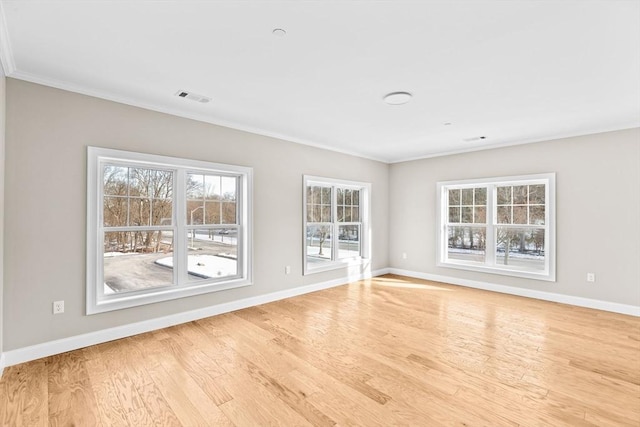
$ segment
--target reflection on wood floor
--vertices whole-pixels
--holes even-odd
[[[223,426],[302,425],[415,426],[461,425],[476,426],[526,425],[574,426],[579,425],[640,426],[640,318],[388,275],[99,345],[6,368],[0,384],[0,424],[6,426],[70,425],[85,426],[145,425]]]

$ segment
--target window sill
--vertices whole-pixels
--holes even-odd
[[[180,287],[172,286],[164,288],[155,288],[152,293],[125,294],[113,296],[100,300],[96,304],[92,304],[88,299],[87,304],[87,315],[96,314],[154,303],[166,301],[209,293],[238,288],[253,285],[248,279],[239,278],[234,280],[196,285],[185,287]]]
[[[312,267],[308,267],[306,264],[304,270],[303,275],[307,275],[329,271],[352,267],[353,266],[359,266],[364,264],[370,260],[366,258],[358,257],[356,258],[346,259],[338,261],[329,261],[325,262],[320,265]]]
[[[435,266],[440,267],[448,268],[493,274],[522,278],[544,281],[555,282],[556,280],[555,276],[546,271],[535,272],[515,269],[500,268],[489,266],[480,265],[480,264],[475,265],[462,263],[448,262],[438,262]]]

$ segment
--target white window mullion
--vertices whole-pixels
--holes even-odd
[[[486,222],[487,226],[486,235],[486,250],[485,261],[488,267],[493,267],[496,265],[496,250],[497,230],[496,226],[497,206],[496,199],[497,201],[496,188],[495,184],[487,187],[486,194],[487,192]]]
[[[95,244],[96,252],[95,266],[96,270],[95,278],[98,285],[95,288],[97,299],[101,299],[104,298],[104,243],[105,236],[104,225],[104,205],[103,182],[93,174],[96,179],[96,186],[94,190],[97,195],[97,200],[92,204],[97,206],[97,211],[95,216],[97,233],[94,237],[96,238]],[[98,173],[100,177],[104,176],[104,162],[98,162]]]
[[[338,251],[340,250],[340,244],[338,241],[338,234],[340,230],[340,225],[338,222],[338,189],[334,184],[331,187],[331,246],[333,249],[331,252],[331,261],[337,261],[340,259],[340,255]]]
[[[188,281],[187,270],[188,244],[186,210],[187,203],[186,200],[186,185],[187,175],[185,170],[179,168],[174,175],[174,180],[173,184],[174,188],[173,211],[173,226],[174,234],[173,238],[174,244],[173,259],[174,257],[174,283],[179,286],[184,284]]]

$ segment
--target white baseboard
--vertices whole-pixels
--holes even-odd
[[[387,268],[364,274],[351,275],[338,279],[294,288],[226,303],[158,318],[61,339],[8,351],[0,354],[0,368],[14,365],[73,350],[172,326],[241,309],[284,299],[346,284],[355,281],[369,278],[389,273]]]
[[[636,306],[617,303],[580,297],[508,286],[447,276],[424,273],[394,268],[387,269],[389,274],[393,274],[457,285],[514,295],[583,307],[595,309],[640,317],[640,307]]]
[[[0,353],[0,378],[2,378],[3,370],[4,372],[5,362],[5,358],[3,353]]]

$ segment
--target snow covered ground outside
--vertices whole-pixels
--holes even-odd
[[[187,268],[189,273],[203,278],[215,278],[219,277],[232,276],[237,274],[237,260],[226,257],[211,255],[189,255]],[[173,268],[173,257],[165,257],[155,261],[156,264],[167,267]]]

